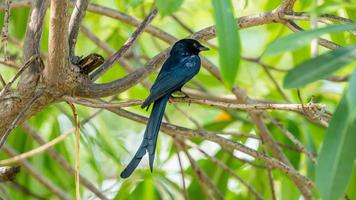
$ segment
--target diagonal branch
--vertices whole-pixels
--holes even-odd
[[[75,47],[79,31],[81,22],[85,15],[89,2],[89,0],[77,0],[72,13],[69,24],[69,50],[70,48],[69,53],[71,61],[75,63]]]
[[[269,157],[259,152],[245,146],[241,144],[227,139],[218,135],[204,131],[198,131],[178,126],[163,122],[161,125],[161,131],[168,134],[168,135],[175,136],[192,138],[193,137],[199,138],[213,142],[218,144],[224,149],[229,149],[227,150],[235,149],[258,159],[264,162],[272,167],[280,170],[286,174],[293,179],[298,180],[298,182],[303,183],[307,187],[311,188],[315,186],[309,179],[300,174],[293,168],[289,166],[284,163],[277,160]],[[108,110],[118,115],[123,117],[137,122],[147,124],[147,118],[125,110],[119,108],[113,109],[115,108],[111,108],[106,110]]]
[[[43,92],[38,92],[40,93],[35,94],[32,98],[25,106],[20,112],[17,116],[12,122],[10,126],[11,127],[8,127],[6,131],[2,137],[0,141],[0,150],[1,148],[5,142],[7,138],[12,131],[18,124],[19,122],[23,120],[27,113],[31,108],[34,103],[41,97],[42,93]]]
[[[22,160],[20,163],[23,168],[23,169],[27,170],[30,175],[32,176],[48,189],[50,192],[56,196],[61,200],[72,200],[72,198],[64,191],[55,184],[49,179],[46,177],[26,160]],[[8,155],[12,156],[16,156],[17,154],[16,150],[9,146],[5,145],[3,149]]]
[[[94,81],[96,80],[112,66],[114,62],[118,60],[121,57],[131,48],[138,38],[142,33],[147,25],[152,21],[157,14],[158,11],[155,7],[150,13],[143,21],[140,25],[131,36],[118,51],[109,58],[100,68],[91,75],[91,79]]]
[[[36,55],[40,55],[40,42],[42,34],[43,25],[47,8],[49,4],[49,0],[34,0],[32,3],[32,9],[28,25],[27,27],[23,50],[23,60],[27,60],[32,56]]]
[[[73,167],[65,160],[63,156],[58,153],[53,147],[48,147],[47,151],[50,157],[58,163],[65,171],[73,176],[74,176],[75,171]],[[80,180],[81,183],[91,191],[99,198],[103,200],[107,200],[107,196],[106,198],[97,187],[93,184],[85,177],[79,174]],[[42,146],[46,144],[46,142],[40,135],[40,133],[38,133],[28,124],[26,123],[21,127],[25,130],[26,134],[30,135],[36,142]],[[82,121],[82,124],[84,124],[84,121]]]

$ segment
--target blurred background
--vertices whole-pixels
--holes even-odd
[[[117,115],[108,111],[77,105],[80,121],[88,120],[81,127],[81,148],[80,173],[105,196],[109,199],[185,199],[184,187],[189,199],[207,199],[204,182],[197,177],[185,152],[180,149],[170,136],[160,133],[158,141],[156,160],[152,174],[149,169],[147,155],[129,179],[124,180],[118,177],[120,173],[130,160],[141,142],[145,125]],[[285,103],[300,103],[296,90],[280,89],[286,72],[297,64],[311,57],[310,45],[296,51],[271,56],[263,56],[258,60],[268,45],[277,38],[292,33],[289,29],[280,24],[269,24],[240,30],[241,50],[242,57],[236,82],[250,97],[264,102]],[[185,149],[194,161],[226,199],[255,199],[256,195],[252,193],[241,180],[256,191],[265,199],[272,199],[268,174],[264,163],[240,152],[223,150],[218,144],[196,138],[186,140]],[[23,167],[13,182],[0,184],[0,196],[5,199],[59,199],[58,195],[50,188],[41,182],[37,176],[48,181],[62,192],[73,198],[75,193],[74,177],[67,168],[63,168],[65,162],[73,167],[75,134],[54,146],[51,153],[44,152],[28,159],[25,163],[39,173],[29,173],[28,168]],[[183,103],[173,103],[167,105],[165,122],[196,130],[213,131],[224,137],[262,152],[261,144],[256,134],[257,130],[246,112],[237,110],[222,110],[214,107]],[[73,117],[69,106],[65,103],[58,103],[50,106],[13,131],[6,143],[13,153],[22,153],[39,146],[39,141],[45,142],[53,139],[73,128]],[[125,20],[113,18],[88,10],[83,21],[83,26],[77,42],[76,53],[79,57],[93,53],[98,53],[106,58],[112,53],[119,49],[136,28]],[[174,8],[175,1],[170,1],[175,12],[167,15],[159,13],[151,24],[181,40],[192,33],[215,24],[212,1],[202,0],[186,0],[178,7]],[[123,77],[130,71],[143,67],[146,62],[171,45],[158,37],[145,32],[120,64],[116,63],[114,67],[104,74],[98,81],[107,82]],[[269,115],[278,120],[312,153],[318,152],[325,133],[325,128],[309,121],[295,112],[281,111],[268,111]],[[6,64],[0,64],[0,73],[7,82],[16,72],[16,67],[21,65],[22,46],[30,9],[27,5],[11,9],[9,29],[8,55],[13,66]],[[325,104],[328,111],[333,112],[345,87],[345,83],[324,80],[309,84],[301,90],[301,97],[305,104],[311,101]],[[273,136],[281,145],[283,151],[296,169],[313,180],[314,176],[314,166],[281,132],[270,120],[266,120],[266,124]],[[199,91],[207,95],[234,100],[234,95],[220,82],[206,70],[202,68],[199,74],[185,86],[185,90]],[[154,3],[152,0],[94,0],[90,2],[138,19],[143,19],[149,12]],[[235,18],[274,10],[282,1],[252,0],[233,0]],[[300,194],[297,188],[286,175],[278,170],[273,170],[272,175],[277,199],[300,199]],[[325,0],[319,2],[317,9],[318,13],[332,13],[355,20],[356,9],[348,7],[347,1]],[[148,86],[153,83],[158,72],[154,72],[143,84],[139,84],[126,91],[105,100],[123,101],[147,98],[149,93]],[[219,67],[217,38],[204,42],[211,50],[201,54]],[[356,38],[349,33],[345,32],[324,37],[342,45],[355,44]],[[49,11],[47,12],[41,46],[41,51],[45,57],[48,48]],[[309,12],[314,9],[312,1],[306,0],[298,0],[295,6],[296,11]],[[81,183],[81,199],[100,199],[93,192]],[[149,116],[149,111],[143,110],[137,105],[126,110],[145,116]],[[356,173],[349,188],[349,196],[356,199]],[[237,178],[218,165],[209,156],[216,158],[236,174]],[[353,67],[345,67],[335,75],[343,75],[351,73]],[[310,29],[310,21],[297,21],[298,25],[306,29]],[[94,36],[107,46],[106,51],[93,40]],[[10,158],[9,153],[1,151],[0,159]],[[0,24],[2,28],[4,15],[3,8],[0,12]],[[319,47],[320,53],[325,52],[325,48]],[[184,184],[182,180],[182,171],[184,175]],[[352,13],[346,9],[354,9]]]

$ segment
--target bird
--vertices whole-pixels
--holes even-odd
[[[199,55],[200,52],[210,50],[201,44],[196,40],[192,39],[181,39],[175,43],[171,49],[169,56],[162,66],[160,71],[155,81],[150,90],[150,94],[141,105],[142,110],[146,107],[147,111],[153,102],[153,107],[149,117],[142,141],[136,153],[130,162],[120,175],[121,178],[127,178],[131,175],[138,165],[147,151],[149,158],[149,164],[151,172],[153,171],[153,164],[155,156],[155,151],[157,139],[167,102],[174,92],[181,91],[181,88],[199,72],[201,63]]]

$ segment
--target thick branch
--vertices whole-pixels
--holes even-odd
[[[44,75],[45,81],[51,85],[55,85],[60,89],[65,79],[65,72],[69,65],[68,32],[68,2],[66,1],[51,0],[50,11],[50,20],[48,56],[48,63],[44,71]]]

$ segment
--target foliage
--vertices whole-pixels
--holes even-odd
[[[316,7],[310,1],[297,0],[293,10],[306,12],[293,19],[300,27],[308,31],[294,33],[280,22],[246,28],[238,27],[234,18],[268,12],[279,6],[282,1],[181,0],[177,1],[154,0],[92,0],[91,2],[143,20],[153,6],[157,6],[159,15],[153,20],[152,25],[178,38],[183,38],[216,23],[217,37],[202,43],[212,50],[201,54],[219,68],[224,84],[203,67],[197,76],[182,89],[195,92],[210,100],[216,100],[223,104],[236,104],[236,97],[230,90],[236,86],[243,89],[254,103],[321,103],[326,107],[320,110],[309,110],[307,104],[296,112],[277,109],[263,113],[263,122],[282,152],[297,171],[311,180],[316,186],[311,191],[315,199],[341,199],[346,195],[351,199],[356,199],[356,169],[354,164],[356,156],[356,102],[356,47],[355,24],[328,17],[336,15],[356,21],[356,1],[324,0]],[[130,119],[104,109],[77,106],[80,122],[95,116],[81,127],[80,173],[104,195],[110,199],[184,199],[184,189],[190,199],[207,199],[207,195],[216,195],[213,189],[217,190],[227,199],[253,199],[257,198],[246,185],[252,188],[265,199],[273,199],[270,181],[272,180],[277,199],[300,199],[303,194],[287,174],[273,167],[270,178],[265,162],[202,137],[198,134],[193,137],[171,137],[166,134],[159,134],[154,172],[150,172],[147,161],[143,162],[130,179],[122,180],[118,176],[139,145],[145,126]],[[232,143],[242,144],[275,159],[274,152],[260,141],[260,132],[248,111],[188,103],[172,103],[167,106],[165,122],[188,128],[201,133],[222,136]],[[13,131],[6,142],[7,148],[12,148],[19,153],[30,151],[41,144],[39,136],[47,143],[74,127],[71,110],[66,103],[56,103],[47,107]],[[74,177],[58,159],[57,155],[74,167],[75,134],[54,146],[52,152],[44,152],[27,159],[27,164],[32,166],[40,175],[52,184],[73,198],[75,193]],[[147,30],[124,58],[126,65],[119,61],[97,82],[109,82],[125,76],[129,72],[140,68],[153,57],[172,44]],[[125,20],[111,18],[88,10],[82,24],[110,47],[113,51],[119,49],[136,28]],[[0,184],[0,197],[6,199],[58,199],[57,195],[24,166],[13,183]],[[26,7],[11,8],[7,54],[12,62],[19,66],[22,61],[22,48],[30,9]],[[114,96],[114,103],[146,98],[150,90],[144,83],[152,84],[157,74],[156,71],[142,82],[121,93]],[[110,54],[82,32],[77,41],[76,54],[80,56],[97,53],[107,58]],[[317,38],[326,39],[343,46],[333,50],[318,46],[318,56],[311,56],[310,43]],[[48,51],[49,15],[47,11],[41,43],[41,52],[45,58]],[[0,64],[0,73],[7,83],[14,76],[17,70],[5,64]],[[310,20],[300,20],[300,16],[307,16],[311,13],[321,18],[329,24],[318,23],[318,28],[313,29]],[[189,160],[188,153],[215,188],[213,188],[197,174]],[[97,199],[96,195],[81,182],[81,199]],[[149,113],[137,106],[123,109],[145,116]],[[285,133],[290,132],[305,148],[304,153]],[[217,159],[229,168],[235,176],[204,154],[200,150]],[[0,161],[12,157],[2,150],[0,154]],[[0,8],[0,28],[4,23],[4,11]],[[305,151],[316,157],[317,165],[306,155]],[[184,151],[178,144],[180,140],[185,141]],[[183,186],[180,164],[183,170],[185,181]],[[2,48],[0,60],[6,57]],[[113,97],[106,97],[105,101],[111,101]],[[299,93],[289,88],[299,88]]]

